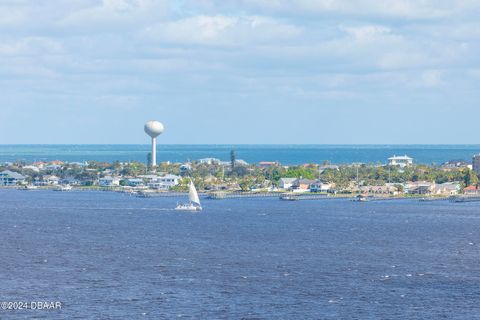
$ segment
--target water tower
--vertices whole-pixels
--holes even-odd
[[[145,124],[144,129],[145,133],[151,137],[152,139],[152,144],[151,163],[152,167],[156,167],[156,138],[161,134],[164,132],[164,128],[163,124],[158,121],[149,121]]]

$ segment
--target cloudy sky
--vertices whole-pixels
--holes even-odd
[[[156,119],[163,121],[167,130],[158,143],[313,143],[324,144],[383,143],[480,143],[478,132],[480,115],[480,1],[476,0],[290,0],[0,0],[0,144],[37,143],[148,143],[142,129],[145,120]]]

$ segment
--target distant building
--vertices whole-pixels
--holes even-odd
[[[23,183],[25,181],[25,177],[22,175],[18,173],[9,170],[5,170],[7,171],[0,172],[0,185],[5,186],[15,186],[15,185]]]
[[[480,193],[480,188],[478,186],[474,185],[466,187],[463,190],[464,194],[469,195],[476,195]]]
[[[461,189],[461,186],[459,182],[449,182],[441,184],[436,184],[433,188],[433,192],[434,194],[443,195],[455,195],[459,193]]]
[[[316,182],[311,184],[310,187],[310,191],[313,192],[327,192],[333,189],[332,186],[332,184],[318,181]]]
[[[290,189],[295,181],[298,179],[296,178],[281,178],[279,181],[279,187],[282,189]]]
[[[34,172],[39,173],[40,171],[41,170],[37,167],[32,165],[26,165],[28,166],[24,166],[23,169],[30,170]]]
[[[201,164],[206,164],[210,165],[217,164],[221,163],[221,160],[216,158],[203,158],[198,160],[198,162]]]
[[[41,185],[58,185],[59,183],[60,178],[54,175],[48,175],[43,177]]]
[[[105,176],[105,177],[99,179],[99,185],[103,187],[107,187],[118,186],[120,185],[120,179],[116,177],[109,176]]]
[[[480,154],[476,154],[478,155],[474,155],[472,160],[473,170],[478,174],[480,174]]]
[[[127,185],[133,187],[135,187],[144,186],[144,182],[143,179],[137,178],[130,178],[126,180]]]
[[[261,167],[268,168],[266,167],[279,166],[280,164],[280,163],[275,161],[261,161],[263,162],[259,162],[259,166]]]
[[[180,176],[169,174],[159,178],[157,181],[169,187],[175,186],[179,184],[179,180],[182,178]]]
[[[291,189],[295,192],[301,192],[310,191],[310,187],[311,185],[316,183],[316,181],[315,180],[303,179],[296,179],[293,183]]]
[[[326,170],[339,170],[339,166],[338,165],[324,164],[325,165],[320,165],[318,168],[319,174],[321,174]]]
[[[413,158],[408,157],[407,155],[401,156],[397,156],[393,155],[395,156],[389,158],[388,160],[388,164],[392,166],[397,166],[404,167],[411,166],[413,163]]]
[[[472,164],[469,163],[463,160],[451,160],[445,163],[440,167],[444,170],[448,171],[455,170],[461,168],[468,168],[472,169]]]
[[[191,171],[192,170],[192,166],[190,164],[186,163],[180,166],[180,172],[183,173],[187,173]]]
[[[153,180],[147,184],[149,188],[153,189],[162,190],[168,190],[173,187],[178,185],[181,178],[180,176],[168,174],[167,175],[160,177],[156,178],[158,179]]]
[[[417,182],[411,182],[405,183],[404,188],[405,192],[411,194],[431,194],[433,193],[435,188],[435,184],[431,182],[424,181],[421,181]]]

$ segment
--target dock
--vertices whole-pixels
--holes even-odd
[[[452,196],[450,199],[450,201],[458,203],[459,202],[480,202],[480,195],[461,195],[457,196]]]
[[[318,194],[312,193],[313,194],[304,193],[296,193],[298,194],[292,193],[285,193],[280,196],[281,201],[282,200],[289,201],[312,200],[321,200],[329,198],[334,198],[332,197],[331,197],[327,194]]]
[[[207,195],[207,199],[220,200],[224,199],[245,198],[279,198],[281,194],[282,193],[274,192],[221,192],[212,192]]]

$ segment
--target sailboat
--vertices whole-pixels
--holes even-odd
[[[189,187],[189,202],[184,204],[179,204],[175,209],[175,210],[186,211],[201,211],[202,209],[197,191],[194,185],[192,180],[190,180]]]

